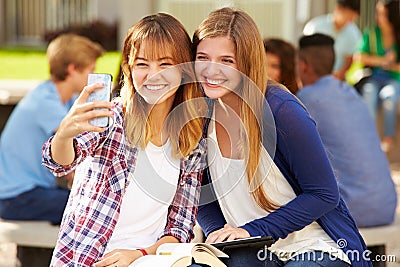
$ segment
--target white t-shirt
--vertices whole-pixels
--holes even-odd
[[[176,192],[180,169],[180,160],[171,157],[172,148],[169,139],[164,146],[158,147],[150,142],[144,150],[138,150],[137,163],[134,172],[128,175],[129,183],[123,198],[119,218],[113,233],[106,247],[105,253],[109,252],[115,249],[134,249],[147,247],[153,245],[158,239],[163,232],[167,221],[168,209]]]
[[[227,222],[233,226],[237,227],[254,220],[268,215],[268,212],[260,208],[252,197],[247,180],[247,176],[245,172],[245,164],[244,160],[232,159],[223,157],[219,149],[215,129],[215,123],[212,119],[209,126],[208,153],[210,174],[212,178],[213,186],[219,201],[222,211]],[[346,255],[317,223],[314,222],[298,231],[290,233],[286,238],[277,240],[269,249],[277,255],[279,259],[285,261],[297,255],[310,251],[322,251],[327,252],[349,263],[350,262]],[[283,175],[270,157],[266,150],[263,149],[260,162],[261,166],[263,181],[263,185],[266,195],[275,203],[282,206],[295,198],[296,196],[293,190]]]

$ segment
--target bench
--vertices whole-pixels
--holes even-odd
[[[16,105],[22,98],[36,87],[41,81],[35,80],[10,80],[0,79],[0,115],[1,113],[0,120],[0,133],[1,133],[11,113]]]
[[[0,82],[0,104],[4,105],[7,104],[17,104],[25,95],[31,91],[43,81],[37,80],[13,80],[1,79]]]
[[[17,246],[17,256],[22,267],[28,266],[32,267],[49,266],[52,253],[55,246],[59,229],[59,226],[52,225],[48,222],[42,221],[18,221],[4,220],[0,219],[0,244],[5,243],[15,243]]]
[[[59,229],[59,226],[52,225],[48,222],[40,221],[17,221],[1,220],[0,218],[0,243],[14,243],[18,245],[30,247],[50,248],[54,248],[56,242]]]
[[[400,213],[397,212],[394,224],[383,226],[372,227],[358,228],[368,248],[372,247],[377,248],[376,253],[370,256],[371,260],[377,259],[383,261],[373,261],[374,266],[389,266],[387,267],[395,266],[400,267]],[[380,258],[375,258],[376,255]],[[396,262],[391,262],[394,260]]]

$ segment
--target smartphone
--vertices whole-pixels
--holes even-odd
[[[92,73],[88,75],[88,83],[86,84],[90,85],[96,83],[103,83],[105,87],[101,88],[100,88],[95,91],[91,93],[87,99],[87,102],[100,101],[111,101],[112,74],[102,73]],[[102,127],[107,127],[109,123],[109,117],[97,117],[90,120],[89,123],[95,126]]]

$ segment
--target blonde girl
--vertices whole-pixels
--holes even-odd
[[[371,264],[365,258],[348,256],[347,251],[361,255],[366,248],[353,220],[339,194],[337,183],[330,164],[314,123],[304,107],[288,90],[273,82],[267,82],[266,61],[262,39],[255,23],[249,15],[242,11],[229,8],[223,8],[212,12],[199,26],[194,33],[193,40],[195,52],[195,73],[207,97],[214,100],[211,119],[208,125],[208,169],[203,181],[211,182],[217,199],[203,199],[197,219],[207,236],[207,242],[216,242],[254,236],[272,236],[276,241],[266,252],[247,248],[230,250],[230,258],[224,262],[229,266],[345,266],[367,266]]]

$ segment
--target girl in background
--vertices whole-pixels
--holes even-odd
[[[296,72],[296,68],[297,64],[296,59],[296,50],[294,46],[290,43],[282,39],[274,38],[267,38],[263,40],[266,55],[267,63],[267,74],[269,78],[284,85],[286,87],[295,95],[299,89],[299,83],[298,76]]]
[[[371,116],[376,120],[379,99],[382,101],[383,113],[383,133],[382,148],[387,153],[391,147],[395,134],[396,136],[397,107],[400,91],[400,55],[399,51],[400,43],[400,0],[379,0],[376,5],[376,27],[366,30],[358,49],[354,56],[354,61],[361,62],[364,66],[368,66],[372,67],[372,76],[367,79],[361,86],[361,93],[368,106]]]

